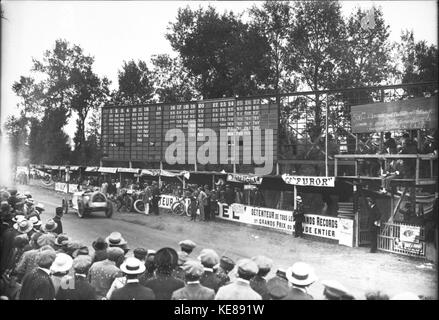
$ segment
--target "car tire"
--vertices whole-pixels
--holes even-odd
[[[142,199],[138,199],[134,202],[133,206],[134,210],[138,213],[145,213],[145,204]]]

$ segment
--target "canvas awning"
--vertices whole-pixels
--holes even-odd
[[[117,168],[117,172],[122,173],[131,173],[138,174],[140,169],[138,168]]]
[[[98,172],[105,173],[109,173],[113,174],[117,172],[118,168],[112,167],[99,167]]]
[[[150,176],[158,176],[160,174],[160,170],[158,169],[142,169],[140,173],[141,176],[147,175]]]
[[[85,171],[88,172],[96,172],[98,171],[98,167],[86,167]]]
[[[79,166],[70,166],[70,171],[75,171],[79,170]]]

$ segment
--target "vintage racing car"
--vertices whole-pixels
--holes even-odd
[[[81,191],[74,192],[71,201],[67,201],[63,200],[63,207],[65,208],[65,212],[67,212],[69,207],[75,210],[79,218],[82,218],[92,212],[104,212],[107,218],[111,218],[114,209],[113,204],[110,200],[108,200],[104,193],[97,190],[87,190]]]

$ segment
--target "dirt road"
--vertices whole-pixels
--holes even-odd
[[[369,290],[379,290],[390,295],[403,291],[409,291],[437,299],[437,271],[432,269],[422,269],[418,268],[424,261],[386,253],[370,254],[367,248],[353,248],[307,239],[298,239],[288,235],[225,222],[220,220],[209,222],[191,222],[188,217],[180,217],[164,212],[157,216],[147,216],[134,213],[125,214],[115,213],[111,219],[105,218],[104,213],[97,213],[80,220],[72,211],[62,219],[65,232],[74,238],[82,241],[91,248],[91,243],[99,236],[105,237],[114,231],[120,231],[128,242],[130,248],[142,247],[155,250],[167,246],[178,249],[178,241],[189,238],[198,244],[192,255],[196,257],[202,248],[213,248],[221,255],[226,255],[235,260],[260,254],[266,255],[274,260],[273,272],[279,267],[288,267],[300,260],[312,265],[320,280],[335,279],[343,283],[359,299],[364,299],[364,293]],[[61,204],[62,195],[49,190],[28,186],[19,186],[19,192],[29,190],[37,201],[45,204],[46,210],[42,217],[43,222],[54,215],[55,207]],[[322,297],[323,287],[319,281],[311,286],[310,292],[317,300]]]

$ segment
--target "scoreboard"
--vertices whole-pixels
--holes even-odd
[[[230,136],[235,129],[238,138],[229,142],[227,146],[230,153],[239,146],[239,156],[241,160],[243,152],[252,152],[253,144],[249,146],[243,144],[243,137],[244,131],[257,129],[261,130],[261,142],[257,145],[263,152],[268,151],[273,152],[273,161],[277,160],[278,105],[262,99],[243,99],[226,98],[222,99],[208,100],[169,104],[151,104],[127,106],[103,106],[102,111],[102,144],[104,156],[102,160],[109,161],[131,161],[154,162],[164,161],[166,148],[174,142],[165,140],[166,132],[171,129],[179,129],[183,131],[187,141],[196,141],[197,150],[206,141],[201,129],[208,128],[215,132],[219,141],[221,130],[226,130]],[[273,129],[273,145],[272,150],[265,146],[265,129]],[[218,144],[218,155],[221,148],[225,147]],[[186,159],[188,159],[188,152],[186,147]],[[193,127],[189,130],[188,125]]]

